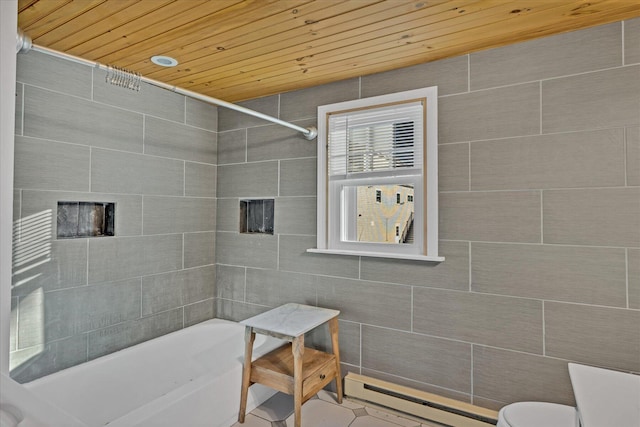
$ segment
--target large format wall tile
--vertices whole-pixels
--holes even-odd
[[[545,302],[545,331],[546,355],[606,367],[636,372],[640,371],[640,333],[638,333],[640,324],[640,310],[627,310],[594,306]]]
[[[239,129],[230,131],[218,133],[217,156],[217,160],[219,165],[225,164],[242,163],[246,162],[247,158],[247,129]]]
[[[137,320],[129,321],[89,333],[88,338],[88,357],[90,360],[134,345],[169,333],[177,330],[183,328],[183,308],[169,311]]]
[[[516,192],[477,192],[441,193],[439,201],[439,221],[440,225],[439,234],[441,239],[458,240],[499,241],[516,242],[540,242],[541,238],[540,221],[540,193],[536,191],[520,191]]]
[[[213,132],[180,124],[173,122],[152,117],[145,116],[144,152],[147,154],[212,164],[216,163],[216,153],[217,137],[215,132]]]
[[[183,195],[184,189],[184,162],[180,161],[151,156],[99,149],[93,149],[91,153],[91,190],[96,192],[164,195]]]
[[[540,87],[538,83],[528,83],[519,85],[443,97],[439,98],[439,143],[456,142],[538,134],[540,133]]]
[[[208,198],[169,197],[153,196],[145,196],[143,201],[144,205],[143,214],[143,230],[144,234],[158,234],[192,232],[203,231],[211,231],[215,230],[215,216],[216,200]]]
[[[361,327],[359,323],[339,320],[338,324],[339,334],[339,353],[341,362],[359,366],[360,364],[360,331]],[[326,324],[311,331],[305,335],[305,345],[326,352],[332,352],[332,344],[328,326]]]
[[[634,249],[628,249],[628,266],[629,296],[628,294],[629,302],[629,308],[636,309],[640,309],[640,250]]]
[[[316,289],[316,276],[271,270],[265,270],[249,268],[246,271],[246,302],[274,307],[288,303],[297,303],[315,306],[317,304]]]
[[[442,387],[417,381],[407,378],[378,371],[362,368],[361,372],[355,372],[355,373],[368,376],[395,384],[412,388],[430,393],[436,394],[440,396],[455,399],[462,402],[471,403],[471,394],[457,391]]]
[[[640,127],[630,127],[626,129],[626,155],[627,181],[627,185],[634,186],[640,186]]]
[[[244,267],[232,266],[217,264],[216,277],[216,297],[232,300],[245,301],[245,288],[246,268]]]
[[[317,142],[315,139],[311,141],[307,140],[300,132],[278,125],[270,125],[257,128],[249,128],[247,131],[247,159],[249,162],[266,160],[313,157],[316,156],[317,148]],[[316,120],[309,119],[295,122],[296,125],[304,127],[315,125]]]
[[[216,236],[216,261],[221,264],[238,265],[243,265],[248,267],[265,268],[270,268],[275,269],[277,265],[277,237],[269,235],[245,234],[241,234],[230,232],[218,232]]]
[[[214,105],[188,97],[186,97],[185,114],[185,123],[192,126],[205,129],[216,132],[218,128],[218,107]]]
[[[542,128],[544,133],[594,129],[608,127],[618,127],[628,125],[638,125],[640,121],[640,65],[625,67],[549,80],[542,82]]]
[[[216,197],[216,189],[217,167],[213,165],[189,162],[185,162],[185,181],[184,196],[204,197]]]
[[[47,235],[40,239],[34,239],[32,234],[27,231],[28,236],[25,241],[19,240],[14,240],[13,255],[12,296],[24,296],[38,290],[49,291],[72,287],[87,285],[87,239],[69,240],[53,240]]]
[[[177,122],[183,123],[185,119],[185,97],[177,93],[143,82],[139,91],[129,90],[114,90],[113,86],[105,81],[106,71],[102,70],[94,70],[93,95],[93,100],[128,110],[131,110]]]
[[[280,196],[316,196],[317,192],[317,158],[309,158],[307,159],[300,159],[284,160],[280,161],[280,188]]]
[[[224,231],[239,232],[240,214],[240,210],[239,206],[240,202],[238,198],[231,198],[227,199],[217,198],[216,215],[216,231]]]
[[[360,80],[355,78],[322,85],[296,91],[289,92],[281,94],[280,99],[280,118],[284,120],[291,121],[306,118],[313,118],[313,123],[307,124],[300,124],[300,126],[306,127],[310,125],[317,126],[315,122],[317,115],[317,106],[352,100],[359,98]]]
[[[81,334],[65,339],[17,351],[11,355],[13,363],[17,366],[11,370],[11,377],[15,380],[21,383],[28,382],[41,377],[79,364],[87,361],[87,334]],[[32,357],[37,356],[37,363]]]
[[[14,176],[14,187],[20,188],[70,191],[89,191],[89,176],[90,166],[89,161],[90,151],[89,147],[72,144],[61,143],[45,140],[21,137],[15,137]]]
[[[469,290],[469,246],[467,242],[459,242],[439,241],[439,255],[446,258],[445,262],[439,263],[432,263],[420,261],[364,257],[361,261],[361,279],[420,286],[464,290]]]
[[[277,196],[278,190],[278,161],[270,161],[245,164],[218,166],[217,187],[217,197],[270,197]]]
[[[192,304],[188,305],[184,307],[184,326],[185,328],[210,319],[217,317],[215,313],[215,299],[208,299]]]
[[[40,191],[22,190],[21,216],[20,225],[21,229],[35,227],[42,233],[47,233],[51,236],[56,235],[56,221],[55,217],[58,201],[112,202],[116,204],[115,231],[116,236],[140,235],[142,231],[142,197],[137,195],[108,194],[100,193],[86,193],[47,191]]]
[[[362,325],[362,367],[379,371],[466,393],[471,393],[471,345],[455,341],[423,336],[405,332]]]
[[[89,239],[89,267],[88,271],[89,283],[108,281],[159,273],[176,270],[182,268],[182,235],[176,234],[169,234],[156,236]]]
[[[624,185],[624,132],[622,128],[588,132],[582,132],[536,136],[471,143],[471,190],[497,190],[578,187],[599,187]]]
[[[95,330],[140,317],[140,279],[136,278],[123,281],[106,283],[48,293],[44,295],[44,330],[47,342],[89,331]]]
[[[508,403],[519,401],[533,401],[552,402],[570,405],[575,405],[566,361],[523,353],[481,346],[473,345],[473,387],[474,397],[479,396],[493,400]]]
[[[316,247],[317,242],[315,236],[290,235],[281,235],[279,245],[279,269],[287,271],[301,272],[311,274],[327,274],[334,276],[353,278],[358,278],[359,262],[358,257],[350,256],[331,255],[311,253],[306,252],[307,249]]]
[[[20,82],[88,99],[92,97],[92,67],[82,65],[59,58],[56,58],[40,52],[31,51],[25,54],[21,54],[17,55],[17,80]]]
[[[184,268],[190,268],[205,265],[215,264],[215,234],[214,230],[209,232],[204,232],[184,233]]]
[[[74,97],[28,86],[25,86],[24,113],[24,135],[92,146],[134,152],[142,152],[143,116],[137,113],[126,111]]]
[[[468,56],[462,56],[435,61],[386,72],[361,77],[361,98],[433,86],[438,86],[438,96],[468,91]]]
[[[230,130],[267,125],[269,122],[259,118],[226,108],[218,108],[218,131],[222,132]],[[279,96],[269,96],[267,97],[259,98],[238,103],[240,106],[278,118],[279,102]]]
[[[459,144],[443,144],[438,147],[438,187],[439,191],[465,191],[469,190],[469,150],[470,148],[468,143],[463,143]]]
[[[470,75],[471,89],[474,90],[523,82],[546,79],[559,76],[574,74],[622,65],[622,40],[621,23],[617,22],[580,31],[576,31],[470,54]]]
[[[315,197],[280,197],[275,200],[274,224],[274,232],[282,234],[297,234],[316,235],[316,223],[317,203]]]
[[[410,330],[411,326],[411,287],[402,285],[395,285],[375,282],[352,280],[329,277],[318,277],[318,306],[341,310],[340,319],[397,329]]]
[[[213,298],[214,292],[215,275],[216,271],[215,266],[202,267],[143,277],[142,282],[142,315],[144,316],[165,311],[208,299]]]
[[[555,190],[544,191],[543,197],[544,243],[552,243],[609,246],[640,247],[640,188],[614,188],[612,189]]]
[[[568,246],[472,243],[472,290],[483,292],[532,298],[626,307],[626,270],[624,249]]]
[[[270,309],[270,307],[229,300],[225,300],[218,298],[216,301],[216,316],[223,319],[230,320],[238,322],[262,313]]]
[[[629,64],[640,63],[640,18],[637,18],[624,21],[624,59],[625,64]]]
[[[413,330],[420,333],[470,342],[523,351],[542,354],[543,345],[542,302],[533,300],[427,288],[414,288],[413,303]]]

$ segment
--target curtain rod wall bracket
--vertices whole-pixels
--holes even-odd
[[[312,140],[316,138],[318,134],[318,131],[316,127],[315,126],[311,126],[307,128],[308,133],[303,133],[303,136],[308,140]]]

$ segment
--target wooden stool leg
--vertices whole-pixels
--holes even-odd
[[[303,366],[304,344],[304,334],[295,338],[292,343],[292,349],[294,360],[294,411],[295,415],[294,420],[294,427],[301,427],[301,410],[303,394],[302,392],[303,382],[302,384],[303,376],[302,368]]]
[[[241,392],[241,396],[238,420],[240,423],[244,423],[247,403],[248,391],[250,385],[252,354],[253,345],[255,337],[255,333],[250,326],[245,326],[245,355],[243,369]]]
[[[328,322],[328,323],[331,336],[333,353],[335,357],[336,365],[336,372],[337,374],[336,379],[337,401],[341,405],[343,396],[341,370],[339,351],[339,326],[337,317],[335,317]]]

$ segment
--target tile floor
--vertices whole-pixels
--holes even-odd
[[[309,427],[440,427],[440,424],[412,419],[408,416],[404,417],[345,398],[341,406],[337,404],[335,394],[323,390],[302,406],[302,427]],[[293,406],[293,397],[282,393],[278,393],[246,416],[244,424],[236,423],[231,427],[293,427],[294,423]]]

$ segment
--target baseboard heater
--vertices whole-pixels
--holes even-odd
[[[496,425],[498,415],[496,411],[491,410],[449,398],[357,374],[348,373],[344,379],[345,395],[429,420],[448,426],[457,427],[486,427],[490,425]]]

